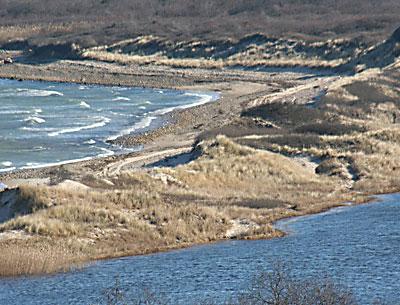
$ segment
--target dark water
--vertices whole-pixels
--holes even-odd
[[[97,156],[105,156],[128,151],[121,148],[107,144],[106,140],[144,128],[150,128],[155,119],[160,115],[177,108],[183,108],[212,101],[217,95],[210,93],[200,93],[171,90],[160,90],[122,87],[92,86],[84,86],[76,84],[55,83],[26,81],[22,82],[0,79],[0,172],[9,171],[20,168],[30,168],[91,158]]]
[[[249,279],[260,270],[268,270],[275,260],[284,261],[292,267],[294,274],[304,277],[325,275],[353,289],[361,304],[372,304],[372,300],[379,298],[390,304],[400,304],[400,194],[380,196],[381,202],[362,206],[338,208],[323,214],[289,220],[277,224],[292,233],[283,239],[252,241],[233,241],[196,247],[167,253],[111,260],[98,263],[79,272],[39,278],[4,280],[0,280],[0,304],[97,304],[102,290],[113,285],[115,277],[119,278],[122,288],[134,291],[138,285],[153,288],[175,303],[186,304],[197,299],[210,298],[222,300],[247,286]]]

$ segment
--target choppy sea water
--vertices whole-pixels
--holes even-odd
[[[128,291],[132,299],[138,288],[147,287],[161,295],[172,304],[192,304],[198,300],[208,298],[221,303],[228,298],[247,288],[251,278],[261,270],[269,270],[276,261],[286,262],[296,277],[328,277],[339,283],[352,289],[360,304],[373,304],[374,300],[379,299],[390,305],[400,305],[400,194],[379,196],[380,202],[361,206],[337,208],[322,214],[291,219],[278,223],[278,226],[290,232],[287,237],[271,240],[245,241],[232,241],[194,247],[171,252],[102,261],[80,271],[43,277],[8,279],[0,280],[0,304],[94,304],[105,303],[101,293],[106,289],[113,286],[116,277],[119,281],[121,290]]]
[[[76,84],[72,84],[26,81],[4,80],[0,79],[0,172],[10,171],[15,169],[41,167],[51,164],[57,164],[126,152],[130,151],[119,147],[110,145],[105,141],[139,130],[153,127],[157,117],[177,108],[185,108],[213,101],[218,97],[215,93],[204,93],[119,87],[95,86],[87,86]]]

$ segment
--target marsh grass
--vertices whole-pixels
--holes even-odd
[[[68,248],[58,244],[52,244],[39,241],[25,240],[24,244],[18,243],[10,243],[2,244],[2,249],[0,252],[0,274],[5,277],[46,274],[51,273],[68,271],[75,267],[81,266],[80,259],[80,254],[76,252],[74,253]]]

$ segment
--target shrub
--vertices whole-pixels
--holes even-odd
[[[326,305],[356,305],[357,303],[351,292],[347,289],[326,279],[298,279],[292,276],[286,266],[280,263],[275,263],[271,272],[262,272],[253,278],[247,291],[232,298],[224,303],[226,305],[309,305],[313,304]],[[148,289],[143,289],[130,301],[117,278],[115,284],[103,292],[103,303],[109,305],[135,304],[140,305],[158,305],[175,304],[167,301],[155,292]],[[193,300],[191,304],[208,305],[219,304],[212,300]]]

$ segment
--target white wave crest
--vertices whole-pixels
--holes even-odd
[[[114,140],[121,136],[128,135],[137,130],[140,130],[149,127],[151,124],[157,117],[153,116],[147,116],[149,117],[145,117],[140,121],[135,124],[130,128],[123,130],[122,132],[115,136],[110,137],[106,140]]]
[[[184,105],[173,107],[169,107],[162,109],[149,113],[150,115],[144,118],[140,121],[132,126],[131,128],[124,130],[118,135],[108,138],[108,140],[114,140],[121,136],[130,134],[135,131],[139,130],[144,129],[150,126],[153,121],[157,119],[158,116],[166,114],[176,109],[184,109],[204,104],[212,101],[216,99],[216,96],[209,94],[205,94],[190,92],[183,94],[187,96],[192,96],[200,98],[199,100],[191,104]],[[140,117],[139,115],[135,117]],[[142,109],[144,108],[138,107]]]
[[[6,168],[0,169],[0,173],[10,172],[11,171],[16,170],[16,167],[8,167]]]
[[[57,130],[54,128],[44,128],[26,127],[22,127],[18,129],[20,130],[32,132],[51,132]]]
[[[88,144],[91,145],[96,144],[96,141],[92,139],[89,140],[84,142],[84,144]]]
[[[14,164],[10,161],[5,161],[0,164],[6,167],[10,167]]]
[[[106,125],[111,121],[109,118],[104,117],[102,120],[92,124],[88,125],[70,128],[61,129],[61,130],[49,133],[48,132],[48,136],[52,137],[62,135],[60,134],[73,133],[78,132],[84,130],[93,129],[105,126]]]
[[[17,114],[29,114],[32,112],[25,110],[0,110],[0,114],[12,114],[10,115]]]
[[[193,103],[179,106],[163,108],[164,109],[157,110],[153,112],[156,115],[163,115],[173,111],[177,109],[185,109],[205,104],[210,102],[216,99],[213,95],[208,94],[204,94],[188,92],[183,95],[188,96],[192,96],[201,98],[197,101]]]
[[[81,108],[90,109],[91,107],[89,104],[84,101],[82,101],[81,100],[80,105]]]
[[[121,96],[117,97],[111,100],[114,101],[130,101],[131,99],[126,97],[122,97]]]
[[[63,96],[63,93],[56,91],[51,90],[47,90],[31,89],[19,88],[13,93],[9,93],[9,95],[17,96],[34,97],[38,97],[57,96]]]
[[[106,157],[111,156],[115,154],[114,151],[110,150],[111,149],[103,148],[99,147],[100,150],[104,152],[103,153],[98,155],[97,157]]]
[[[34,162],[26,163],[26,166],[21,167],[20,169],[33,169],[49,167],[54,166],[59,166],[61,165],[75,163],[83,161],[87,161],[93,159],[93,157],[83,157],[85,158],[75,159],[69,160],[56,162],[50,163],[36,163]]]
[[[189,108],[200,105],[208,103],[214,100],[215,98],[213,95],[209,94],[204,94],[191,92],[187,92],[183,95],[188,96],[196,97],[200,98],[197,102],[179,107],[179,109],[184,109]]]
[[[42,124],[46,122],[45,119],[39,117],[33,116],[31,116],[25,119],[24,120],[24,121],[29,123],[32,124]]]

